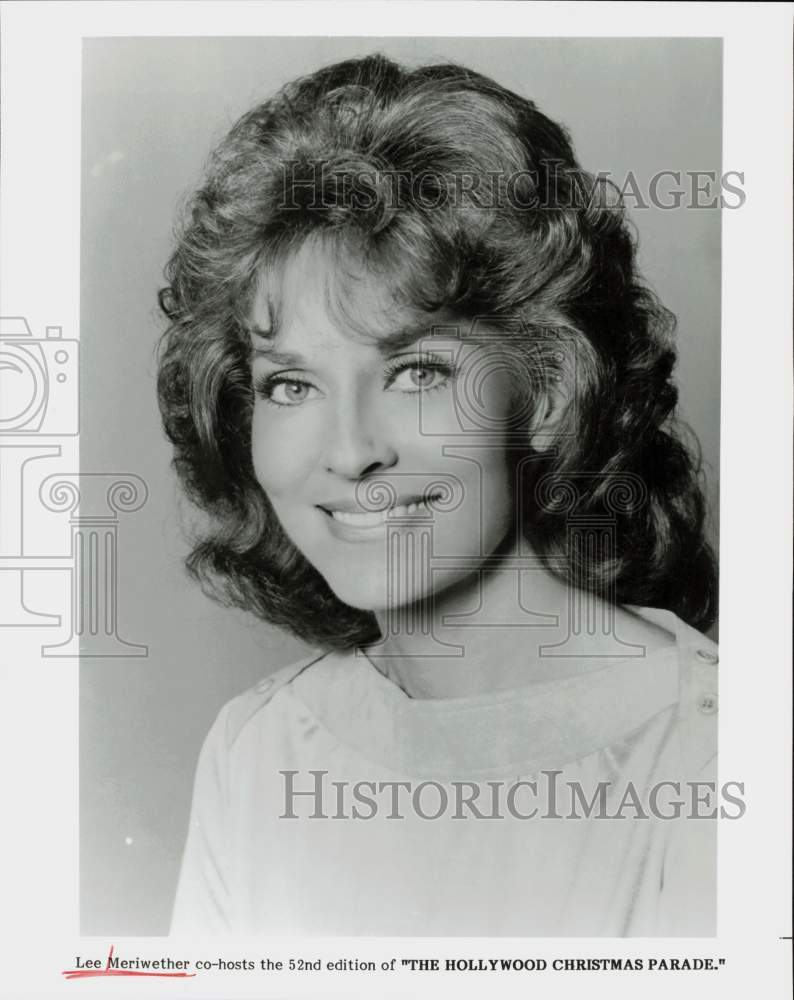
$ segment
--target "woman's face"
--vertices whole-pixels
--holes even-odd
[[[512,386],[506,358],[497,341],[476,344],[459,339],[466,327],[416,328],[416,318],[398,306],[378,279],[346,259],[344,293],[339,309],[338,262],[319,241],[307,241],[277,274],[277,317],[272,315],[266,280],[262,282],[251,312],[255,400],[251,451],[256,475],[288,536],[344,603],[360,609],[380,611],[412,603],[464,579],[512,533],[513,511],[505,446]]]

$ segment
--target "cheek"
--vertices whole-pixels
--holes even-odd
[[[265,411],[265,403],[255,406],[252,424],[252,462],[257,480],[268,495],[273,498],[293,494],[299,490],[316,466],[319,459],[318,444],[319,436],[312,423],[297,413],[282,414]]]
[[[515,507],[510,486],[509,471],[504,450],[494,444],[493,448],[460,447],[461,455],[466,455],[467,459],[447,457],[436,471],[448,474],[456,479],[462,492],[461,502],[452,510],[447,513],[440,511],[434,519],[434,535],[433,548],[439,555],[448,556],[480,554],[489,556],[511,531],[515,522]]]
[[[510,485],[506,455],[500,448],[495,448],[480,460],[480,498],[478,514],[479,526],[484,549],[490,549],[499,542],[510,529],[515,519],[514,512],[514,502]]]
[[[493,437],[497,438],[493,448],[482,449],[481,470],[483,504],[482,521],[484,530],[499,534],[508,529],[514,520],[514,504],[511,467],[508,458],[507,437],[512,409],[511,400],[513,389],[511,376],[502,370],[496,372],[486,380],[481,398],[483,412],[487,414]]]
[[[419,433],[449,445],[461,438],[469,442],[480,436],[493,440],[505,434],[511,421],[515,391],[514,378],[506,360],[500,356],[496,358],[472,353],[461,367],[461,371],[456,380],[446,391],[440,393],[430,392],[419,400]]]
[[[483,471],[483,506],[482,521],[484,533],[489,537],[489,543],[493,544],[498,541],[515,525],[516,517],[515,504],[510,482],[506,454],[497,451],[489,460]]]

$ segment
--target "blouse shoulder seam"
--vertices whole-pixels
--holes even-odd
[[[688,770],[693,774],[700,774],[716,759],[718,751],[718,695],[719,681],[717,647],[713,641],[683,625],[681,657],[681,683],[679,712]]]
[[[226,706],[225,742],[227,751],[231,750],[247,726],[262,709],[269,703],[280,690],[286,687],[301,673],[321,660],[328,654],[324,651],[315,651],[309,656],[280,668],[228,702]]]

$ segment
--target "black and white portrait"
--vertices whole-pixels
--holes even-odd
[[[0,0],[0,680],[3,817],[0,830],[1,997],[445,997],[698,996],[790,994],[792,407],[791,4],[635,4],[272,0],[97,3]]]
[[[743,188],[721,163],[721,43],[714,39],[438,38],[87,39],[84,49],[83,158],[83,339],[96,360],[88,366],[83,461],[107,465],[115,451],[147,481],[148,503],[125,528],[120,623],[148,656],[85,664],[82,679],[83,933],[340,936],[707,937],[716,934],[716,810],[741,808],[717,785],[720,214],[742,203]]]

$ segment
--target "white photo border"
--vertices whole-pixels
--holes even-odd
[[[666,997],[671,988],[701,998],[751,993],[763,977],[766,996],[789,995],[791,979],[791,812],[791,329],[791,4],[339,3],[2,3],[2,244],[0,248],[0,315],[25,315],[35,331],[57,322],[69,338],[79,331],[81,50],[83,37],[150,35],[437,35],[723,37],[724,69],[723,169],[743,170],[747,201],[739,211],[723,212],[721,498],[721,695],[720,774],[746,783],[747,814],[738,822],[720,824],[718,938],[711,940],[599,939],[290,939],[223,945],[125,938],[122,947],[128,955],[242,957],[280,954],[325,957],[486,957],[720,956],[727,962],[719,972],[679,975],[575,973],[537,978],[518,973],[498,977],[396,973],[370,977],[332,973],[273,978],[217,973],[178,982],[121,980],[69,982],[61,974],[80,955],[105,957],[110,940],[78,937],[78,667],[75,659],[40,659],[37,629],[3,630],[1,670],[4,821],[0,827],[0,888],[5,966],[0,982],[0,997],[121,996],[264,996],[433,994],[523,996],[534,986],[549,998],[587,991]],[[79,469],[78,438],[62,440],[63,471]],[[53,581],[56,606],[62,595],[62,581]]]

